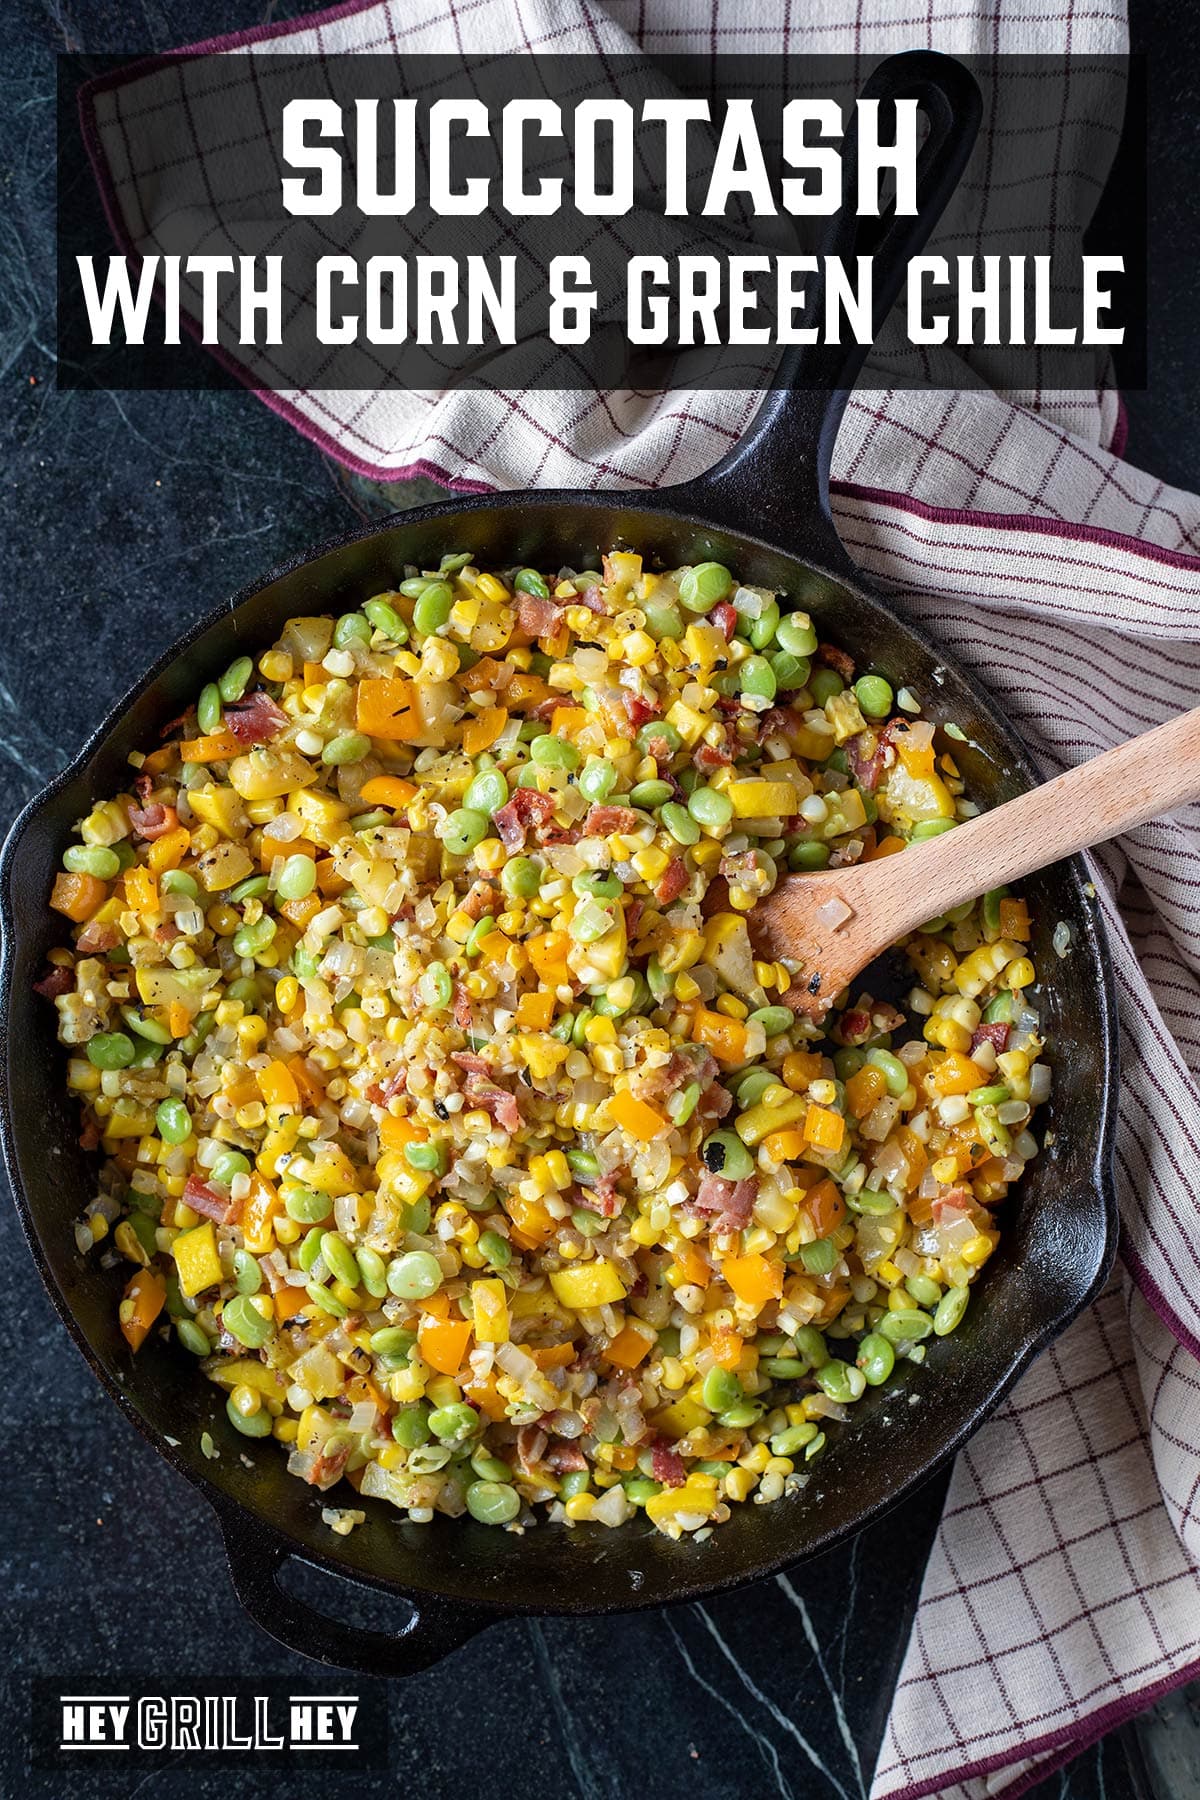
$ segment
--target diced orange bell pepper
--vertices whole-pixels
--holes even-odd
[[[264,872],[269,872],[276,858],[302,854],[315,858],[317,854],[316,846],[309,840],[302,837],[287,839],[276,837],[271,833],[275,821],[269,821],[262,829],[260,848],[260,865]]]
[[[999,911],[999,928],[1001,936],[1025,943],[1029,941],[1031,930],[1030,918],[1026,902],[1020,899],[1007,898],[1000,900]]]
[[[397,1116],[386,1112],[379,1126],[380,1140],[387,1149],[400,1150],[410,1143],[424,1140],[427,1134],[407,1116]]]
[[[181,1038],[187,1036],[191,1028],[191,1013],[186,1004],[181,1001],[172,1001],[168,1008],[168,1030],[173,1038]]]
[[[745,1345],[744,1341],[740,1335],[730,1327],[719,1326],[712,1329],[710,1336],[710,1345],[714,1358],[718,1365],[728,1370],[737,1370],[741,1364]]]
[[[910,1192],[918,1186],[928,1166],[928,1153],[922,1140],[907,1126],[901,1126],[896,1135],[901,1149],[909,1165],[909,1175],[907,1186]]]
[[[493,656],[483,656],[467,670],[460,671],[454,679],[471,694],[491,692],[501,686],[503,681],[502,666]]]
[[[231,760],[241,753],[242,747],[231,731],[224,729],[217,732],[181,742],[178,747],[181,760],[186,763],[205,764]]]
[[[512,1238],[519,1248],[530,1250],[538,1248],[548,1240],[555,1228],[555,1222],[548,1210],[540,1201],[524,1199],[513,1190],[509,1190],[505,1197],[505,1209],[513,1223]]]
[[[651,1106],[639,1099],[626,1089],[611,1096],[608,1102],[608,1114],[610,1119],[624,1131],[643,1142],[650,1142],[670,1130],[669,1122]]]
[[[497,1422],[504,1420],[507,1415],[507,1402],[498,1390],[496,1373],[492,1370],[483,1381],[472,1381],[465,1384],[463,1390],[465,1397],[491,1420]]]
[[[539,1368],[543,1370],[558,1367],[567,1367],[575,1360],[577,1353],[575,1343],[569,1342],[550,1346],[528,1347],[531,1355]]]
[[[783,1059],[782,1072],[784,1083],[794,1091],[804,1091],[812,1082],[820,1077],[823,1059],[819,1054],[811,1052],[792,1051]]]
[[[418,792],[416,785],[398,776],[381,775],[370,779],[362,787],[360,797],[365,804],[371,807],[387,807],[397,811],[405,808]]]
[[[832,1180],[827,1178],[820,1181],[807,1191],[802,1208],[810,1217],[817,1237],[822,1238],[827,1236],[842,1223],[846,1215],[846,1207],[841,1194]]]
[[[543,989],[525,992],[519,997],[515,1013],[515,1021],[518,1027],[524,1030],[544,1031],[549,1029],[555,1011],[555,995]]]
[[[941,1097],[965,1094],[986,1083],[987,1075],[969,1056],[957,1051],[949,1051],[939,1060],[935,1060],[925,1078],[927,1088],[934,1094]]]
[[[318,661],[305,660],[302,667],[302,680],[305,688],[326,685],[330,678],[322,663]]]
[[[571,736],[591,722],[592,716],[585,708],[564,705],[556,708],[551,719],[551,731],[554,736]]]
[[[542,933],[525,940],[524,946],[540,978],[550,986],[558,986],[569,981],[570,973],[567,956],[571,941],[566,932],[559,930]]]
[[[610,1467],[625,1472],[632,1470],[636,1465],[637,1453],[633,1445],[611,1445],[608,1460]]]
[[[149,868],[134,864],[124,872],[124,890],[127,903],[134,910],[142,914],[155,913],[159,906],[158,884]]]
[[[845,1119],[832,1109],[821,1106],[814,1102],[809,1106],[804,1125],[804,1134],[807,1142],[816,1149],[829,1153],[836,1153],[841,1149],[845,1136]]]
[[[109,889],[103,881],[87,873],[60,873],[55,880],[50,901],[51,907],[75,922],[82,923],[90,919],[106,900]]]
[[[762,1141],[762,1146],[769,1158],[778,1165],[793,1161],[802,1155],[806,1147],[806,1141],[802,1132],[793,1128],[785,1128],[767,1134]]]
[[[845,1090],[847,1108],[851,1115],[861,1121],[866,1118],[886,1091],[886,1079],[881,1070],[870,1064],[866,1064],[847,1081]]]
[[[740,1301],[758,1312],[769,1300],[781,1298],[784,1270],[781,1261],[772,1261],[757,1252],[745,1255],[725,1258],[721,1265],[721,1275]]]
[[[275,1059],[265,1068],[259,1071],[257,1077],[263,1101],[268,1106],[296,1107],[299,1103],[299,1090],[294,1076],[285,1063]]]
[[[609,1344],[603,1354],[608,1361],[621,1368],[630,1369],[636,1368],[650,1352],[652,1346],[651,1339],[647,1332],[628,1324]]]
[[[371,737],[388,741],[415,742],[421,735],[422,719],[413,682],[403,678],[386,677],[360,680],[357,688],[356,721],[359,731]]]
[[[139,1349],[162,1310],[166,1300],[166,1282],[160,1273],[150,1269],[139,1269],[127,1284],[119,1310],[120,1331],[133,1351]]]
[[[463,722],[462,744],[465,755],[473,757],[491,748],[502,734],[509,716],[506,708],[491,705],[475,718],[468,718]]]
[[[302,899],[278,902],[278,910],[286,919],[300,931],[304,931],[313,918],[322,910],[324,902],[318,895],[311,894]]]
[[[145,755],[140,766],[140,773],[153,776],[160,775],[170,768],[177,756],[180,748],[179,744],[167,744],[156,751]]]
[[[250,1175],[250,1191],[245,1200],[242,1217],[242,1229],[245,1247],[254,1254],[266,1254],[274,1247],[273,1220],[280,1210],[281,1204],[277,1189],[260,1173],[256,1171]]]
[[[731,1067],[738,1066],[746,1061],[748,1036],[746,1028],[740,1021],[721,1013],[700,1008],[693,1017],[692,1040],[707,1047],[717,1061]]]
[[[556,691],[538,676],[523,672],[516,672],[504,690],[504,697],[510,712],[539,705],[556,697]]]
[[[301,1098],[307,1107],[319,1106],[324,1098],[324,1085],[308,1067],[304,1058],[300,1054],[288,1059],[288,1067],[296,1080]]]
[[[439,1373],[455,1376],[462,1364],[471,1335],[471,1324],[464,1320],[437,1320],[425,1314],[418,1329],[418,1340],[421,1357]]]
[[[317,862],[317,884],[320,894],[326,899],[334,899],[346,892],[349,884],[340,874],[335,859],[331,857],[326,857]]]
[[[712,1268],[707,1259],[695,1244],[682,1240],[679,1249],[675,1252],[674,1259],[684,1283],[707,1288],[712,1278]]]
[[[286,1321],[313,1304],[304,1287],[283,1285],[272,1296],[276,1318],[281,1322]]]
[[[891,834],[884,836],[870,849],[864,853],[863,861],[870,861],[879,860],[895,854],[905,849],[905,840],[897,835]]]
[[[893,739],[901,762],[907,774],[915,780],[927,780],[935,775],[935,757],[932,742],[919,748],[908,742],[908,734],[904,732],[896,732]]]
[[[148,852],[148,861],[150,868],[156,875],[177,868],[190,847],[191,835],[187,828],[181,826],[168,832],[150,844]]]

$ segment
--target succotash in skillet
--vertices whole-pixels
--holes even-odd
[[[481,571],[459,554],[337,618],[292,618],[273,647],[237,660],[80,826],[50,901],[76,928],[44,979],[102,1173],[76,1238],[124,1276],[119,1327],[134,1352],[153,1334],[197,1358],[240,1434],[279,1439],[293,1474],[336,1499],[324,1516],[340,1532],[362,1520],[351,1490],[387,1500],[416,1522],[465,1512],[490,1525],[621,1523],[641,1508],[661,1531],[703,1532],[748,1498],[767,1503],[803,1484],[831,1423],[957,1323],[998,1236],[992,1213],[1037,1147],[1030,1115],[1046,1093],[1024,901],[999,891],[910,938],[907,1013],[866,993],[843,996],[823,1029],[791,1010],[794,970],[754,960],[746,918],[782,873],[889,855],[968,816],[953,741],[922,719],[919,698],[818,640],[808,615],[711,562],[660,574],[615,551],[598,572]],[[700,903],[718,874],[729,889],[725,909],[706,918]]]

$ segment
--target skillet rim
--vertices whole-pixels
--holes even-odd
[[[111,706],[69,763],[17,813],[0,852],[0,1147],[22,1230],[49,1298],[92,1373],[127,1418],[170,1467],[200,1491],[216,1513],[233,1569],[235,1533],[263,1537],[280,1552],[353,1583],[408,1600],[419,1610],[413,1629],[421,1630],[421,1608],[451,1606],[479,1614],[476,1630],[509,1616],[600,1616],[688,1602],[749,1585],[831,1550],[887,1514],[941,1470],[995,1410],[1036,1356],[1065,1329],[1104,1286],[1116,1254],[1119,1225],[1114,1172],[1116,1106],[1120,1069],[1114,976],[1106,929],[1082,856],[1060,865],[1068,880],[1088,951],[1087,971],[1096,991],[1103,1080],[1099,1124],[1088,1176],[1104,1228],[1093,1250],[1093,1273],[1083,1289],[1023,1338],[1008,1370],[922,1467],[858,1519],[820,1532],[798,1553],[792,1548],[766,1560],[701,1579],[680,1567],[677,1590],[668,1600],[632,1591],[619,1602],[579,1600],[573,1590],[554,1606],[515,1598],[463,1602],[440,1588],[400,1583],[348,1564],[331,1550],[315,1548],[232,1495],[205,1467],[195,1467],[145,1418],[130,1392],[92,1346],[52,1271],[20,1173],[9,1079],[10,1018],[15,950],[21,930],[12,895],[13,869],[24,837],[59,794],[82,774],[138,700],[207,633],[275,583],[335,552],[410,526],[497,508],[552,512],[566,507],[656,514],[701,533],[716,532],[824,575],[857,594],[960,681],[1005,745],[1012,767],[1026,786],[1038,781],[1029,753],[983,685],[946,650],[869,585],[845,555],[824,562],[802,545],[791,548],[722,521],[718,514],[704,515],[701,477],[677,487],[648,490],[514,489],[429,502],[368,522],[285,557],[228,599],[213,606],[174,640]],[[827,516],[831,552],[842,548]]]

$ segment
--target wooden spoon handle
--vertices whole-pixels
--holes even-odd
[[[1200,707],[1079,765],[949,832],[881,862],[860,866],[861,893],[846,898],[870,912],[871,936],[878,920],[880,947],[958,904],[1118,835],[1200,797]]]

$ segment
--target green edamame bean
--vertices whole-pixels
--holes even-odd
[[[217,685],[221,701],[230,705],[243,697],[254,670],[253,660],[247,655],[235,660],[219,679]]]
[[[277,923],[271,916],[265,915],[254,923],[240,927],[233,935],[231,942],[234,953],[240,957],[252,958],[269,947],[277,933]]]
[[[537,864],[527,857],[519,856],[505,863],[500,874],[501,888],[511,898],[532,898],[538,893],[541,883],[541,872]]]
[[[853,1212],[870,1215],[882,1215],[894,1211],[897,1203],[889,1194],[864,1188],[856,1194],[847,1193],[845,1197],[848,1208]]]
[[[832,1359],[815,1373],[818,1384],[830,1399],[842,1404],[851,1403],[861,1397],[866,1385],[864,1374],[858,1367],[837,1359]]]
[[[725,1413],[744,1399],[744,1389],[736,1374],[717,1364],[708,1371],[703,1382],[703,1403],[712,1413]]]
[[[429,1417],[429,1426],[434,1435],[442,1442],[463,1443],[480,1429],[480,1416],[473,1407],[465,1403],[457,1402],[435,1410]]]
[[[225,1187],[229,1187],[238,1175],[249,1175],[252,1168],[247,1157],[239,1151],[228,1150],[221,1153],[211,1165],[210,1176],[212,1180]]]
[[[180,1343],[192,1354],[198,1357],[208,1356],[211,1352],[212,1347],[208,1336],[196,1322],[188,1317],[182,1317],[175,1320],[175,1330]]]
[[[428,1443],[431,1436],[428,1425],[428,1408],[419,1404],[404,1408],[392,1417],[392,1432],[394,1441],[406,1449],[416,1449]]]
[[[933,1330],[936,1335],[943,1336],[953,1331],[960,1322],[966,1310],[970,1295],[970,1288],[965,1286],[949,1288],[939,1301],[933,1316]]]
[[[765,657],[753,654],[740,664],[737,673],[742,694],[771,701],[776,697],[777,685],[775,673]]]
[[[873,1386],[882,1385],[892,1373],[895,1361],[895,1353],[892,1343],[879,1332],[872,1332],[865,1335],[860,1341],[857,1354],[857,1366],[861,1371],[867,1384]]]
[[[755,1164],[751,1154],[735,1131],[725,1130],[712,1133],[705,1141],[702,1148],[702,1157],[708,1171],[735,1182],[753,1174]]]
[[[823,1335],[815,1326],[807,1325],[796,1330],[793,1340],[796,1352],[804,1358],[810,1369],[819,1370],[830,1359]]]
[[[830,1273],[838,1261],[839,1253],[831,1239],[823,1238],[802,1246],[800,1250],[800,1260],[807,1273],[817,1275],[824,1275]]]
[[[317,878],[315,861],[310,855],[297,853],[287,857],[280,870],[277,883],[277,894],[281,900],[301,900],[308,897],[314,890]]]
[[[214,734],[221,729],[223,717],[220,692],[217,683],[209,683],[202,688],[197,704],[197,718],[200,731],[206,735]]]
[[[425,635],[436,633],[447,623],[454,604],[453,590],[448,583],[438,582],[428,586],[415,602],[413,610],[413,622],[415,629]]]
[[[606,759],[589,757],[578,777],[578,785],[585,798],[594,802],[604,802],[612,792],[617,782],[617,770]]]
[[[488,1481],[478,1481],[468,1486],[465,1496],[467,1509],[473,1518],[484,1525],[503,1525],[513,1521],[519,1514],[521,1503],[517,1490],[507,1483]]]
[[[517,572],[513,582],[514,590],[519,593],[525,593],[544,600],[549,598],[550,592],[548,585],[540,573],[532,568],[523,568]]]
[[[699,843],[701,835],[700,826],[685,807],[674,801],[670,801],[661,807],[661,821],[676,842],[683,846],[691,846]]]
[[[681,604],[689,611],[699,614],[706,613],[729,593],[732,583],[732,576],[727,568],[716,562],[704,562],[685,570],[679,581],[679,596]]]
[[[222,1323],[237,1340],[247,1348],[258,1349],[273,1335],[274,1327],[253,1304],[251,1297],[239,1294],[232,1297],[225,1303],[222,1314]]]
[[[177,1098],[167,1098],[160,1102],[156,1110],[156,1127],[159,1135],[165,1143],[175,1146],[182,1144],[191,1136],[192,1130],[191,1118],[185,1103]]]
[[[237,1293],[244,1295],[251,1295],[259,1292],[262,1286],[262,1271],[256,1258],[244,1248],[235,1249],[233,1260]]]
[[[795,1024],[795,1015],[790,1008],[783,1006],[769,1006],[757,1010],[749,1015],[748,1023],[761,1026],[769,1040],[787,1031]]]
[[[771,598],[757,618],[749,622],[748,639],[753,648],[763,651],[773,640],[781,618],[779,606],[775,600]]]
[[[116,851],[110,847],[95,845],[75,845],[67,849],[63,856],[63,865],[67,872],[88,874],[98,879],[106,881],[114,878],[120,871],[121,863]]]
[[[231,1423],[242,1435],[252,1438],[263,1438],[270,1435],[272,1427],[272,1417],[265,1407],[261,1407],[254,1413],[245,1415],[238,1411],[231,1394],[226,1403],[226,1413]]]
[[[424,1251],[411,1251],[395,1259],[388,1265],[387,1278],[389,1290],[398,1298],[413,1300],[428,1298],[440,1288],[443,1279],[440,1265],[431,1253]]]
[[[893,705],[894,695],[890,683],[882,676],[869,674],[861,677],[855,682],[854,693],[864,717],[870,720],[885,719],[889,714]]]
[[[480,811],[463,807],[453,811],[446,819],[441,832],[442,840],[451,853],[460,856],[467,856],[488,834],[489,824],[487,816]]]
[[[342,615],[335,623],[333,641],[337,649],[348,649],[355,645],[368,646],[371,640],[372,630],[370,623],[361,611]]]
[[[136,1052],[132,1039],[123,1032],[96,1033],[87,1043],[86,1052],[88,1060],[96,1067],[102,1070],[117,1070],[127,1067],[133,1062]]]
[[[809,1421],[788,1428],[772,1436],[769,1441],[772,1454],[781,1457],[789,1457],[797,1450],[812,1442],[818,1434],[818,1427]]]
[[[556,769],[570,772],[578,768],[581,756],[575,745],[568,740],[543,733],[531,741],[530,754],[533,761],[539,768]]]
[[[879,1322],[878,1331],[894,1345],[906,1342],[920,1342],[933,1331],[933,1321],[926,1312],[906,1309],[887,1312]]]
[[[497,768],[486,768],[479,771],[469,784],[463,796],[463,809],[489,815],[505,805],[509,798],[508,783],[503,773]]]
[[[816,706],[824,707],[828,700],[843,692],[846,684],[832,668],[820,667],[812,674],[809,684]]]
[[[177,869],[164,872],[160,878],[161,891],[179,893],[193,899],[198,898],[199,890],[197,882],[187,871]]]
[[[669,783],[654,778],[636,784],[631,790],[630,799],[633,806],[653,811],[671,799],[674,791]]]
[[[404,1146],[404,1156],[410,1167],[416,1170],[444,1175],[448,1164],[447,1149],[443,1140],[434,1140],[427,1142],[410,1142]]]
[[[954,829],[958,820],[941,818],[920,821],[913,826],[910,835],[911,841],[916,842],[926,841],[939,836],[950,830]]]
[[[742,1429],[754,1425],[763,1415],[764,1409],[762,1405],[748,1399],[744,1399],[725,1409],[717,1416],[722,1424],[733,1429]]]
[[[298,1265],[304,1273],[309,1274],[320,1255],[325,1232],[320,1226],[314,1226],[306,1234],[301,1242],[298,1254]]]
[[[418,998],[423,1006],[432,1010],[441,1010],[449,1005],[453,994],[453,981],[445,965],[439,962],[431,964],[417,981],[416,988]]]
[[[810,871],[825,868],[829,863],[831,856],[831,847],[825,843],[810,839],[801,841],[792,846],[788,853],[787,859],[789,868],[795,871]]]
[[[369,1343],[372,1353],[387,1359],[399,1361],[407,1360],[417,1341],[416,1333],[399,1327],[384,1327],[371,1334]]]
[[[733,816],[733,805],[727,794],[706,786],[700,786],[690,795],[687,804],[688,813],[698,824],[712,828],[720,828],[729,824]]]
[[[372,1298],[383,1298],[387,1293],[386,1266],[380,1254],[369,1246],[359,1246],[355,1254],[360,1272],[362,1284]]]
[[[282,1193],[285,1209],[289,1217],[301,1224],[321,1224],[329,1217],[333,1209],[333,1202],[329,1195],[298,1182],[285,1183]]]
[[[775,629],[775,641],[782,650],[798,657],[811,657],[818,645],[818,637],[807,614],[800,613],[791,613],[782,615]]]
[[[497,1269],[503,1269],[512,1262],[512,1250],[510,1244],[500,1233],[491,1228],[481,1233],[478,1242],[479,1249],[486,1257],[490,1266]]]
[[[370,752],[370,739],[360,732],[345,732],[337,735],[324,746],[321,757],[322,763],[328,766],[349,766],[363,761]]]
[[[909,1086],[909,1076],[907,1068],[901,1060],[887,1049],[872,1048],[867,1051],[866,1060],[868,1064],[878,1069],[884,1075],[888,1094],[894,1097],[901,1097]]]
[[[307,1284],[305,1291],[311,1301],[321,1310],[334,1317],[344,1318],[348,1316],[349,1308],[327,1288],[314,1280]]]
[[[360,1279],[360,1272],[358,1262],[352,1249],[337,1232],[326,1232],[321,1249],[322,1258],[334,1279],[351,1287],[357,1287]]]
[[[269,886],[268,877],[264,875],[250,877],[236,885],[230,892],[230,902],[239,905],[250,899],[260,898],[266,894]]]
[[[919,1307],[926,1308],[936,1307],[942,1296],[942,1289],[939,1283],[925,1275],[919,1273],[910,1276],[906,1279],[905,1288]]]

